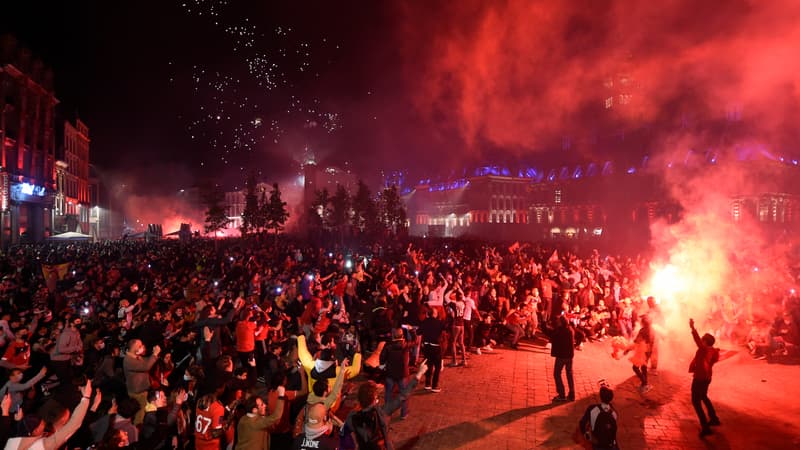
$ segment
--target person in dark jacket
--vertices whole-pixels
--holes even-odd
[[[176,400],[172,405],[168,405],[167,395],[161,390],[155,390],[151,389],[148,393],[147,399],[148,401],[139,438],[139,448],[153,450],[158,450],[172,447],[172,437],[177,436],[176,419],[181,406],[188,398],[188,394],[182,389],[177,392]]]
[[[721,425],[714,408],[708,396],[708,389],[711,382],[713,365],[719,360],[719,349],[713,347],[715,340],[714,336],[707,333],[701,338],[695,328],[693,318],[689,322],[693,338],[698,348],[689,368],[689,372],[693,373],[693,379],[691,389],[691,398],[693,406],[698,416],[701,427],[700,438],[712,434],[711,426],[717,426]],[[706,416],[701,404],[705,404],[708,411],[708,420]]]
[[[423,350],[423,355],[427,360],[428,369],[426,373],[425,390],[431,390],[435,393],[441,392],[439,385],[439,378],[442,364],[441,337],[444,330],[444,325],[442,321],[437,318],[438,314],[438,310],[431,307],[428,311],[428,317],[420,324],[419,333],[421,335]]]
[[[393,412],[399,408],[404,400],[411,394],[428,369],[424,360],[420,365],[414,377],[412,377],[408,385],[393,402],[380,405],[376,384],[372,381],[365,382],[359,387],[358,394],[359,410],[350,411],[346,419],[346,428],[350,430],[353,439],[357,444],[357,448],[383,448],[387,450],[395,450],[389,434],[389,418]],[[375,418],[374,422],[364,419],[370,417]],[[367,427],[370,423],[373,427]]]
[[[231,310],[229,310],[225,317],[220,317],[217,308],[213,305],[207,305],[201,313],[200,319],[196,324],[202,340],[201,347],[201,353],[203,360],[203,364],[209,374],[212,372],[217,358],[221,355],[222,349],[222,342],[221,337],[222,331],[222,327],[228,325],[234,318],[237,312],[243,304],[243,300],[237,299]]]
[[[409,358],[411,345],[405,341],[402,328],[393,329],[392,336],[392,341],[385,351],[386,376],[385,385],[385,403],[390,404],[395,396],[394,392],[396,386],[399,393],[403,392],[406,388],[408,384],[409,368]],[[408,402],[405,398],[401,404],[401,419],[405,419],[408,414]]]
[[[554,370],[553,374],[555,381],[558,395],[552,399],[554,402],[575,401],[574,390],[574,384],[572,370],[572,366],[574,354],[574,333],[565,316],[561,315],[555,320],[556,324],[556,329],[547,329],[546,333],[550,339],[551,347],[551,354],[555,359]],[[566,375],[569,391],[565,396],[565,389],[561,373],[566,368]]]

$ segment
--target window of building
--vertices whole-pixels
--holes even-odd
[[[613,106],[613,97],[607,97],[605,101],[605,108],[608,109],[612,108]]]
[[[561,189],[557,189],[555,190],[554,199],[554,203],[556,204],[560,204],[562,199],[562,193]]]

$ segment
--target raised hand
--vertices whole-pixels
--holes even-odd
[[[2,411],[2,416],[6,416],[9,414],[11,405],[12,402],[10,393],[5,393],[7,394],[3,395],[2,400],[0,400],[0,411]]]
[[[84,397],[91,397],[92,391],[92,389],[91,380],[87,380],[86,384],[80,388],[81,395]]]

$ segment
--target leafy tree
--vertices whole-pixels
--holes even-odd
[[[259,202],[258,213],[256,223],[258,230],[266,229],[268,223],[269,203],[266,189],[262,189]]]
[[[400,198],[396,185],[390,187],[386,188],[380,193],[379,204],[380,209],[379,214],[384,226],[391,232],[396,234],[406,227],[406,213],[405,208]]]
[[[331,212],[330,199],[330,195],[326,188],[315,192],[315,198],[311,205],[311,209],[308,213],[308,220],[309,230],[323,230],[329,226]]]
[[[257,231],[259,227],[259,207],[257,191],[257,186],[255,174],[251,172],[248,176],[246,182],[245,204],[244,209],[241,215],[242,223],[240,228],[242,235],[246,235],[249,231]]]
[[[376,204],[366,184],[359,179],[356,193],[352,201],[352,223],[355,229],[363,234],[372,235],[378,231],[381,225]]]
[[[267,204],[266,227],[268,229],[274,230],[275,234],[277,235],[284,225],[289,217],[289,213],[286,208],[287,203],[282,200],[278,184],[274,182],[273,188],[270,192],[269,201]]]
[[[218,231],[224,228],[230,221],[226,213],[224,202],[225,195],[218,185],[209,186],[204,189],[202,200],[206,207],[205,230],[206,233],[214,233],[215,238]]]
[[[331,197],[330,201],[332,209],[329,225],[332,229],[336,231],[340,239],[343,239],[345,230],[350,222],[351,214],[351,201],[350,196],[344,186],[337,184],[337,188],[333,197]]]

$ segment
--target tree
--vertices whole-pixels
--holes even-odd
[[[269,211],[269,203],[266,189],[262,189],[259,202],[258,213],[256,223],[259,231],[267,228]]]
[[[330,200],[332,211],[330,217],[330,227],[338,233],[340,240],[343,239],[345,229],[350,222],[351,213],[350,202],[351,204],[350,196],[344,186],[337,184],[337,188],[335,194]]]
[[[277,235],[284,225],[289,217],[289,213],[286,208],[287,203],[282,200],[278,184],[274,182],[273,188],[270,192],[269,201],[267,204],[266,224],[266,228],[275,231],[275,235]]]
[[[308,222],[309,230],[317,230],[321,231],[329,226],[331,209],[330,204],[330,195],[326,188],[315,192],[315,198],[311,205],[310,211],[308,211]]]
[[[215,238],[218,231],[224,228],[230,221],[226,213],[224,202],[225,195],[218,185],[207,186],[204,191],[202,200],[206,207],[205,233],[214,233]]]
[[[257,191],[257,186],[255,174],[251,172],[248,176],[246,182],[245,204],[244,209],[241,215],[242,223],[240,228],[242,235],[246,235],[249,231],[257,231],[259,228],[259,207]]]
[[[363,234],[372,235],[379,229],[381,224],[379,218],[376,204],[366,184],[359,179],[356,193],[352,201],[352,223],[354,228]]]
[[[384,226],[391,232],[396,234],[406,227],[406,211],[395,185],[386,188],[380,193],[379,204],[380,209],[379,214]]]

